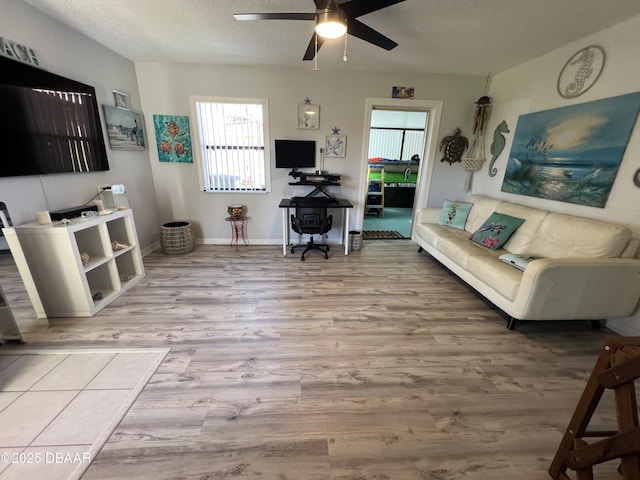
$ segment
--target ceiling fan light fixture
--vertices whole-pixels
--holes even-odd
[[[318,35],[325,38],[337,38],[346,34],[347,30],[346,20],[341,12],[334,10],[326,9],[318,14],[315,30]]]

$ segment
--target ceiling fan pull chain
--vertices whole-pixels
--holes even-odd
[[[346,62],[347,62],[347,39],[348,35],[345,34],[344,37],[344,50],[343,61]]]

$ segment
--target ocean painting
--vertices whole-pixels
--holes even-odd
[[[140,114],[117,107],[103,105],[107,127],[107,133],[111,150],[146,150],[146,145],[142,120]]]
[[[582,205],[604,208],[615,179],[640,108],[640,92],[606,99],[523,115],[518,120],[502,186],[502,191],[517,194]]]

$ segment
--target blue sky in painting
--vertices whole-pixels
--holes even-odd
[[[620,162],[640,109],[640,92],[519,116],[510,156],[526,160],[523,156],[531,141],[541,144],[545,144],[548,148],[546,157],[550,161],[562,158],[576,160],[597,156],[604,162]]]

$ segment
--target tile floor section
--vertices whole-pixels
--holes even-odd
[[[3,346],[0,355],[0,457],[0,480],[19,479],[77,479],[82,475],[131,406],[167,354],[169,349],[87,350],[44,350],[36,351]]]
[[[402,234],[405,238],[409,238],[411,233],[412,212],[412,208],[404,208],[386,207],[384,218],[374,215],[367,215],[364,217],[363,230],[395,230]]]

